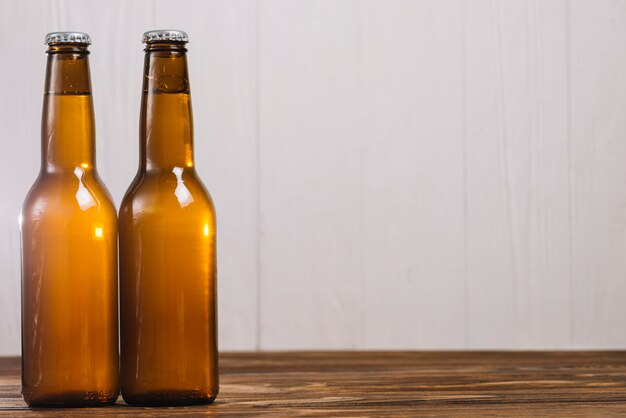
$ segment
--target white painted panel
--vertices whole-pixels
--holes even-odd
[[[570,13],[571,39],[570,43],[571,65],[571,132],[572,266],[573,346],[585,347],[623,348],[626,344],[626,331],[624,324],[626,313],[626,189],[626,66],[626,3],[609,1],[586,2],[572,1]]]
[[[227,2],[178,2],[174,8],[169,2],[138,1],[74,2],[69,1],[27,2],[3,0],[0,4],[0,36],[9,40],[19,30],[19,41],[8,43],[6,51],[15,57],[15,65],[0,65],[0,77],[15,81],[2,84],[0,126],[6,139],[0,142],[2,190],[3,198],[0,203],[0,355],[19,353],[19,279],[19,240],[17,218],[23,198],[36,176],[39,164],[41,103],[45,70],[45,47],[42,41],[46,32],[57,30],[76,30],[88,32],[93,38],[91,64],[97,131],[97,158],[99,171],[118,205],[137,170],[139,142],[138,129],[144,48],[140,42],[143,31],[160,27],[173,27],[188,30],[191,36],[189,60],[195,115],[196,161],[199,172],[216,201],[218,220],[220,347],[224,349],[252,349],[256,338],[256,164],[256,3],[245,1]]]
[[[361,88],[360,101],[363,138],[352,142],[361,159],[362,195],[360,214],[363,218],[359,237],[363,250],[362,284],[363,310],[361,347],[392,349],[398,347],[431,348],[464,348],[466,341],[465,327],[466,314],[464,263],[463,94],[463,9],[461,1],[435,1],[420,2],[400,1],[371,1],[363,3],[362,44],[362,67],[358,74]]]
[[[527,46],[526,82],[520,83],[512,82],[518,102],[511,108],[511,118],[516,121],[514,127],[521,142],[526,138],[528,154],[526,173],[527,201],[518,201],[518,210],[520,214],[526,211],[527,223],[525,257],[518,287],[521,309],[516,320],[523,330],[522,339],[513,347],[526,348],[552,348],[571,347],[572,319],[571,289],[570,208],[568,185],[569,178],[568,80],[567,49],[568,45],[567,0],[547,2],[530,1],[525,9],[528,23]],[[511,155],[514,159],[521,152],[518,147]]]
[[[68,29],[88,31],[94,39],[91,58],[97,125],[97,155],[100,173],[118,203],[137,169],[138,121],[143,53],[139,38],[144,30],[159,27],[185,28],[191,36],[189,60],[195,118],[197,168],[216,201],[218,215],[220,345],[222,349],[414,348],[624,348],[626,335],[620,320],[626,316],[626,194],[623,190],[626,163],[626,3],[617,1],[462,0],[238,1],[55,1],[0,0],[0,37],[11,40],[19,32],[19,42],[5,42],[0,71],[0,105],[0,355],[19,353],[19,240],[16,220],[23,197],[38,171],[42,90],[45,68],[43,36],[47,31]]]
[[[189,33],[188,55],[194,117],[195,155],[197,170],[211,194],[216,206],[218,225],[218,233],[219,347],[225,350],[249,350],[254,348],[258,338],[256,321],[257,305],[257,183],[256,174],[257,96],[257,74],[256,35],[257,9],[256,2],[247,0],[227,1],[179,1],[175,2],[160,0],[155,2],[155,24],[157,28],[182,28]]]
[[[28,12],[28,7],[35,7],[35,2],[18,2],[3,0],[0,4],[0,36],[7,38],[14,36],[19,21],[20,42],[7,42],[3,56],[0,60],[0,78],[9,82],[0,83],[0,188],[2,195],[0,202],[0,355],[15,354],[20,352],[20,258],[19,233],[17,220],[23,199],[37,175],[39,167],[40,128],[45,61],[42,29],[50,25],[52,10],[49,4],[41,5],[41,12],[31,17]]]
[[[467,8],[466,31],[467,82],[466,89],[466,156],[468,271],[468,346],[479,348],[499,347],[510,348],[561,347],[569,344],[569,277],[567,176],[568,172],[566,104],[567,91],[565,2],[522,2],[508,3],[484,1]]]
[[[351,348],[357,347],[363,303],[359,288],[362,284],[362,160],[363,134],[360,115],[360,5],[358,1],[327,2],[323,1],[286,1],[260,1],[259,31],[260,191],[260,347],[264,349]]]

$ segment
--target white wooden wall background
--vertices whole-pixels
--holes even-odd
[[[0,354],[19,354],[19,241],[16,221],[23,197],[38,171],[40,118],[45,61],[43,35],[52,30],[83,30],[92,34],[92,78],[95,95],[99,170],[118,204],[134,174],[138,156],[138,119],[143,52],[139,39],[143,30],[166,27],[186,29],[190,35],[190,72],[194,103],[197,165],[217,204],[219,224],[220,345],[223,350],[280,349],[626,348],[626,1],[545,0],[313,1],[266,0],[206,1],[46,1],[0,0],[0,189]]]

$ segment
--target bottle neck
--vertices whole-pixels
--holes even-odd
[[[48,50],[42,121],[42,171],[56,171],[79,168],[86,170],[95,169],[95,128],[90,77],[89,63],[87,46],[80,45],[51,45]]]
[[[177,167],[184,168],[193,168],[193,126],[186,51],[184,43],[174,42],[147,44],[145,57],[142,101],[140,121],[141,150],[140,163],[143,170],[171,170]]]

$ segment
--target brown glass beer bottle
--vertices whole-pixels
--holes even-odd
[[[25,402],[32,406],[84,406],[114,403],[119,393],[119,370],[117,316],[117,231],[115,207],[96,171],[95,162],[95,131],[88,55],[89,36],[83,33],[58,32],[47,35],[47,62],[42,123],[41,169],[24,202],[20,217],[22,254],[22,392]]]
[[[140,158],[139,169],[122,202],[119,215],[120,249],[121,380],[122,396],[127,403],[138,405],[182,405],[211,403],[218,393],[216,299],[215,213],[211,198],[195,171],[193,156],[193,126],[186,52],[187,33],[172,30],[145,32],[142,41],[146,43],[140,123]]]

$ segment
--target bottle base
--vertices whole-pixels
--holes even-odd
[[[23,394],[23,398],[27,405],[32,408],[69,408],[90,407],[105,406],[114,404],[117,400],[119,395],[119,391],[95,391],[77,392],[62,392],[39,394]]]
[[[148,392],[137,394],[129,394],[122,392],[122,397],[127,404],[134,406],[181,406],[204,405],[213,403],[217,396],[219,389],[215,389],[207,392],[196,390],[168,390]]]

